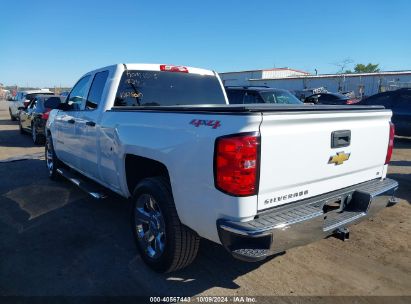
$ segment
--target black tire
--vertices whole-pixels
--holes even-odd
[[[11,109],[9,107],[9,114],[12,121],[16,121],[16,117],[12,115]]]
[[[155,177],[142,180],[136,187],[133,194],[132,215],[132,227],[137,247],[144,262],[154,270],[161,273],[174,271],[184,268],[193,262],[198,252],[200,240],[199,236],[193,231],[181,223],[178,216],[173,199],[171,189],[168,180],[162,177]],[[163,250],[161,254],[155,258],[151,257],[149,253],[144,246],[144,242],[138,235],[138,225],[140,222],[136,219],[137,209],[137,204],[142,197],[148,195],[153,198],[161,211],[165,226],[165,237]]]
[[[26,133],[24,129],[22,127],[20,119],[19,121],[19,130],[20,134],[25,134]]]
[[[40,136],[36,130],[35,124],[33,122],[31,125],[31,130],[32,140],[35,145],[39,145],[43,143],[41,135]]]
[[[57,169],[61,166],[61,163],[57,157],[55,153],[52,141],[52,139],[49,135],[46,139],[45,148],[45,155],[46,163],[49,175],[49,178],[53,180],[57,180],[60,178],[60,174],[57,173]]]

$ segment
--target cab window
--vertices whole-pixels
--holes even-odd
[[[66,102],[70,110],[72,110],[77,111],[82,109],[82,105],[84,105],[86,100],[88,84],[91,75],[87,75],[79,80],[73,88],[70,93],[68,97]]]

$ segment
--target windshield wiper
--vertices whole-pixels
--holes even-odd
[[[140,100],[140,96],[142,96],[142,93],[138,91],[133,83],[129,82],[129,85],[132,86],[133,89],[136,95],[136,96],[133,97],[136,99],[136,100],[138,104],[138,106],[142,106],[141,105],[139,98]]]

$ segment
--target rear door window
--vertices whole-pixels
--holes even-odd
[[[95,110],[98,106],[100,102],[109,72],[108,71],[104,71],[95,74],[89,93],[87,99],[85,109],[88,110]]]

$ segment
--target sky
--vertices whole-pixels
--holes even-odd
[[[118,63],[160,63],[193,66],[211,69],[221,72],[286,67],[313,72],[316,68],[320,74],[338,72],[337,64],[348,58],[353,61],[346,68],[351,70],[356,63],[379,63],[381,70],[398,70],[411,69],[411,35],[409,31],[411,4],[410,0],[382,1],[373,0],[353,1],[349,0],[339,1],[322,0],[314,1],[269,1],[220,1],[197,1],[81,0],[58,1],[54,0],[3,0],[0,6],[0,83],[7,85],[33,86],[37,87],[72,86],[81,75],[96,68]]]

